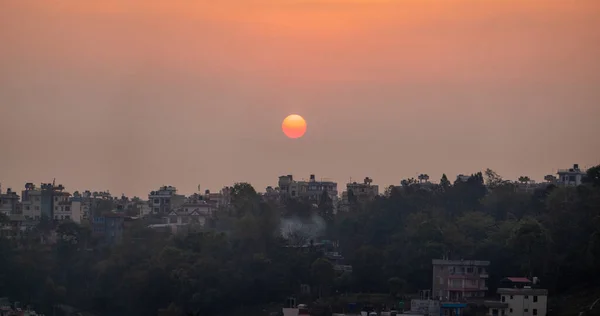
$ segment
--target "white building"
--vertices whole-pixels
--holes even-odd
[[[533,283],[525,278],[509,278],[505,279],[514,282],[513,284],[518,284],[514,287],[506,287],[506,284],[496,291],[500,296],[500,301],[486,301],[485,304],[488,309],[488,316],[547,316],[547,311],[548,291],[544,289],[532,287]],[[519,288],[519,284],[528,284]]]
[[[580,169],[578,164],[574,164],[572,168],[566,169],[559,169],[557,173],[558,175],[557,183],[560,185],[569,186],[577,186],[581,184],[584,177],[585,177],[586,173]]]

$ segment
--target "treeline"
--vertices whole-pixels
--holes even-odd
[[[127,229],[122,243],[112,248],[95,247],[90,228],[66,222],[56,227],[51,223],[41,223],[24,241],[0,240],[0,296],[8,296],[14,301],[32,304],[49,314],[54,304],[65,304],[107,315],[156,315],[159,309],[167,309],[174,315],[196,312],[203,314],[220,314],[237,307],[283,302],[288,296],[299,294],[300,284],[310,284],[315,296],[332,296],[340,293],[363,292],[403,294],[431,287],[431,259],[443,257],[490,260],[490,289],[503,276],[537,276],[554,295],[576,288],[594,287],[600,280],[600,184],[600,167],[589,169],[585,185],[566,188],[550,185],[528,193],[522,192],[490,170],[472,175],[468,180],[452,183],[444,176],[439,184],[420,184],[405,180],[402,186],[389,188],[384,195],[364,204],[353,198],[348,212],[333,214],[333,205],[325,193],[315,206],[307,201],[270,201],[263,198],[248,184],[235,184],[232,194],[232,208],[218,212],[213,228],[185,235],[168,236],[145,228],[145,222],[135,222]],[[338,240],[344,256],[353,267],[353,273],[336,273],[330,263],[320,253],[285,247],[289,243],[282,237],[281,218],[291,216],[308,218],[317,213],[326,222],[323,239]],[[58,243],[49,245],[41,244],[40,239],[54,230],[58,233]]]

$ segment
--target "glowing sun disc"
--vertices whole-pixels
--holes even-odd
[[[289,138],[293,139],[302,137],[305,134],[307,126],[306,121],[299,115],[293,114],[288,116],[283,120],[282,125],[282,129],[285,135]]]

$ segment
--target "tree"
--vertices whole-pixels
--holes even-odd
[[[318,209],[318,215],[322,217],[326,222],[329,226],[333,224],[334,217],[333,208],[333,202],[328,193],[327,190],[324,190],[321,195],[319,200]]]
[[[443,188],[444,191],[448,189],[451,185],[451,183],[448,179],[446,175],[447,174],[443,174],[440,180],[440,187]]]
[[[388,280],[388,282],[390,290],[390,294],[395,297],[400,296],[398,295],[403,295],[406,286],[406,282],[405,280],[398,277],[393,277]]]
[[[335,275],[335,271],[334,271],[333,266],[329,261],[323,258],[319,258],[314,261],[311,265],[311,272],[313,280],[313,284],[319,288],[319,297],[328,293],[329,289],[333,284]]]
[[[595,186],[600,186],[600,165],[598,165],[588,169],[586,172],[586,176],[582,179],[584,183],[589,183]]]

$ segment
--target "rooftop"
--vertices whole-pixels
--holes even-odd
[[[539,295],[541,296],[548,295],[548,290],[546,289],[532,288],[499,288],[497,291],[498,294],[519,295]]]
[[[473,260],[451,260],[437,259],[433,259],[432,262],[433,265],[437,265],[456,266],[488,266],[490,265],[490,261]]]

